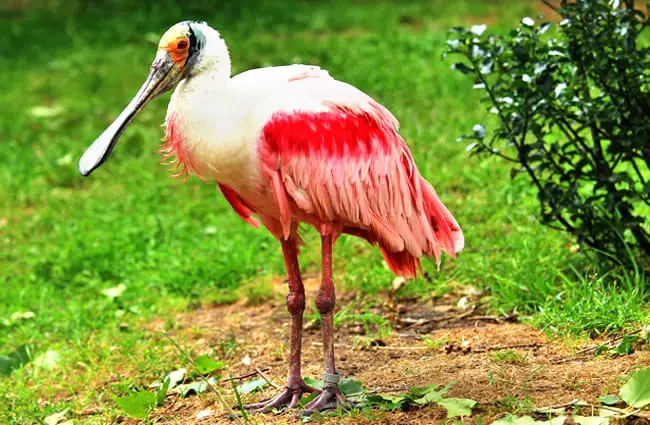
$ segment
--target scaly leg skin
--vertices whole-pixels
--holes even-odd
[[[301,374],[301,342],[303,322],[303,314],[305,306],[305,296],[297,256],[296,244],[292,237],[287,240],[282,240],[282,248],[288,277],[289,291],[286,301],[291,316],[290,327],[290,343],[289,372],[285,389],[279,395],[261,402],[244,406],[244,408],[258,412],[266,412],[274,409],[295,408],[304,393],[318,392],[318,390],[305,384]]]
[[[332,278],[332,236],[322,236],[322,282],[316,298],[316,305],[321,317],[325,371],[323,375],[323,390],[320,395],[305,406],[301,414],[304,416],[308,416],[315,412],[321,412],[341,407],[348,410],[351,406],[351,402],[347,401],[340,391],[338,384],[340,377],[335,368],[334,349],[334,339],[333,312],[335,304],[335,293]]]

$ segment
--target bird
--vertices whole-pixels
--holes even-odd
[[[336,79],[319,66],[298,64],[251,69],[232,76],[229,50],[220,33],[203,21],[183,21],[172,26],[162,36],[147,78],[131,102],[81,156],[78,167],[80,173],[86,177],[106,161],[124,130],[148,102],[173,89],[165,119],[165,135],[160,149],[161,159],[171,165],[176,177],[194,176],[215,183],[236,214],[252,226],[259,228],[261,223],[280,243],[287,274],[290,349],[286,385],[278,395],[245,407],[258,412],[298,407],[303,394],[320,393],[302,409],[304,415],[351,405],[339,389],[340,375],[335,366],[333,315],[336,301],[332,270],[332,247],[342,233],[358,237],[379,248],[388,267],[396,275],[411,278],[422,272],[421,257],[433,257],[439,267],[443,251],[454,259],[464,246],[464,236],[459,224],[439,198],[432,185],[423,178],[405,141],[399,134],[399,123],[390,111],[358,88]],[[298,261],[299,248],[303,243],[299,233],[300,222],[313,226],[320,235],[322,255],[321,282],[314,302],[321,318],[324,372],[322,390],[306,385],[301,372],[301,349],[305,293]]]

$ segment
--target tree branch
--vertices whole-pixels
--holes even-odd
[[[542,2],[543,3],[554,11],[557,12],[559,12],[560,8],[557,6],[553,4],[548,0],[541,0]]]

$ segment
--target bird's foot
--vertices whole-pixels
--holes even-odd
[[[338,386],[339,375],[325,373],[324,380],[325,386],[320,394],[306,405],[300,414],[303,416],[309,416],[316,412],[322,412],[335,409],[340,407],[346,410],[350,409],[353,405],[342,394]]]
[[[289,409],[296,408],[303,394],[308,393],[319,392],[321,391],[308,385],[301,379],[298,384],[286,387],[281,393],[274,397],[254,404],[244,405],[244,409],[250,410],[254,412],[268,412],[274,409],[281,410],[287,408]]]

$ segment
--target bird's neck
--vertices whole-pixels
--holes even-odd
[[[216,31],[211,28],[207,27],[207,41],[201,52],[198,62],[191,71],[188,79],[191,80],[197,78],[208,81],[212,80],[217,83],[221,82],[225,83],[230,79],[231,73],[231,64],[230,57],[227,46],[225,42]]]

